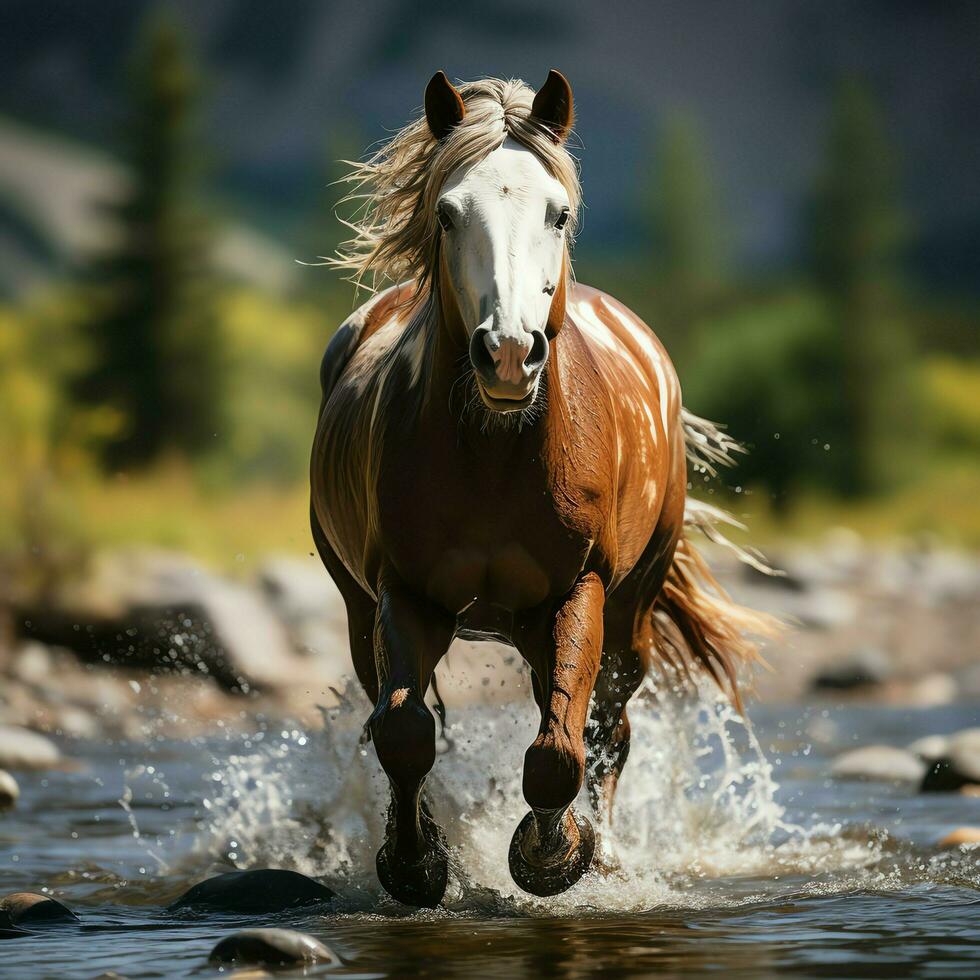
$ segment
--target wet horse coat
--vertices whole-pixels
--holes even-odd
[[[622,584],[651,543],[669,559],[682,526],[686,465],[678,380],[665,351],[645,325],[616,299],[577,283],[567,301],[562,332],[555,339],[546,377],[546,407],[540,419],[499,429],[452,390],[458,379],[454,364],[466,350],[447,336],[408,336],[406,328],[422,301],[405,298],[411,287],[394,287],[368,303],[344,325],[324,363],[326,386],[312,470],[315,515],[331,548],[361,590],[377,599],[377,579],[385,562],[435,604],[457,617],[476,601],[514,613],[531,610],[550,597],[565,595],[583,571],[596,570],[608,592]],[[434,361],[427,391],[415,373],[417,359],[444,357],[447,371]],[[345,358],[340,372],[333,358]]]
[[[705,570],[685,539],[686,443],[678,379],[663,347],[640,319],[611,296],[571,281],[564,248],[557,275],[545,279],[544,323],[522,326],[507,315],[514,302],[493,279],[494,299],[468,311],[449,223],[428,276],[384,291],[360,308],[334,336],[322,364],[322,401],[311,466],[313,533],[320,555],[345,597],[354,670],[375,706],[368,727],[393,790],[388,831],[378,858],[379,876],[390,893],[411,904],[437,905],[446,886],[446,850],[420,793],[435,756],[435,722],[424,700],[435,667],[455,635],[502,638],[514,644],[530,665],[542,724],[525,757],[524,794],[531,811],[515,832],[509,866],[518,885],[538,895],[568,888],[588,868],[595,843],[590,822],[570,806],[586,780],[595,807],[609,806],[630,745],[626,706],[655,656],[683,667],[693,662],[733,681],[735,663],[749,651],[735,607],[697,585]],[[552,118],[552,132],[568,129],[571,91],[565,116]]]

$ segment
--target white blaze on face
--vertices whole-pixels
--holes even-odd
[[[494,363],[498,379],[511,385],[536,384],[524,362],[533,342],[532,331],[545,331],[553,294],[561,277],[565,243],[562,214],[568,210],[568,197],[560,182],[550,175],[534,153],[510,139],[478,163],[450,175],[440,197],[439,206],[445,252],[453,291],[469,336],[479,329],[486,330],[485,343]]]

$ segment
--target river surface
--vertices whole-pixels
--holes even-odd
[[[754,706],[751,732],[721,704],[708,702],[663,709],[652,703],[631,709],[634,745],[612,825],[603,835],[601,866],[561,897],[538,900],[520,893],[507,874],[507,843],[525,808],[520,796],[520,761],[534,730],[533,710],[524,704],[471,706],[450,714],[452,746],[439,756],[429,784],[433,808],[451,843],[454,868],[444,910],[413,913],[384,896],[373,873],[373,857],[382,833],[385,787],[370,747],[357,742],[365,706],[356,704],[331,711],[324,731],[306,732],[256,718],[250,732],[180,742],[155,736],[149,723],[144,743],[65,743],[65,751],[81,762],[75,770],[18,775],[23,796],[17,809],[0,817],[0,891],[47,890],[77,910],[82,922],[0,942],[0,977],[94,978],[109,970],[127,978],[219,976],[206,957],[220,937],[243,926],[282,925],[311,932],[339,954],[341,966],[312,968],[308,974],[357,977],[438,976],[726,975],[731,976],[935,977],[980,975],[980,848],[942,851],[935,842],[958,825],[980,824],[980,800],[952,794],[919,795],[912,787],[831,780],[830,760],[843,749],[870,743],[904,744],[921,735],[950,732],[979,723],[980,705],[920,709],[844,706]],[[238,918],[210,915],[178,919],[162,909],[196,880],[235,867],[289,867],[315,876],[339,892],[328,912]]]

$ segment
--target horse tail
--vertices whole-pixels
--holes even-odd
[[[725,536],[724,526],[745,529],[741,523],[720,508],[688,497],[685,505],[684,524],[668,574],[653,609],[653,626],[659,651],[672,666],[689,676],[691,667],[702,668],[729,695],[740,711],[742,706],[738,682],[738,668],[751,663],[765,663],[759,653],[757,639],[776,635],[782,627],[777,618],[738,604],[725,591],[690,538],[695,531],[735,554],[738,560],[767,575],[783,574],[772,567],[759,552],[742,547]],[[743,447],[714,424],[683,409],[682,418],[687,459],[695,469],[715,476],[717,467],[734,465],[733,453],[744,452]]]

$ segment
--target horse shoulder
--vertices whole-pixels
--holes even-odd
[[[598,397],[607,403],[611,425],[604,430],[610,442],[609,470],[616,488],[609,535],[602,542],[615,569],[613,580],[620,579],[637,561],[664,516],[663,510],[679,489],[683,496],[685,481],[676,477],[676,459],[683,459],[683,438],[680,423],[681,397],[676,372],[661,342],[638,316],[613,297],[592,287],[576,285],[569,307],[569,317],[588,352],[598,380]]]
[[[327,346],[320,365],[320,380],[323,406],[327,402],[344,372],[358,351],[383,327],[396,317],[400,307],[410,305],[415,298],[416,290],[414,283],[403,283],[391,287],[377,294],[359,307],[344,321],[334,334]]]
[[[607,395],[614,403],[618,416],[630,411],[646,417],[658,440],[672,440],[679,424],[681,409],[681,389],[675,368],[663,345],[646,323],[630,309],[610,295],[591,287],[576,285],[569,308],[570,318],[583,337],[603,377]]]

